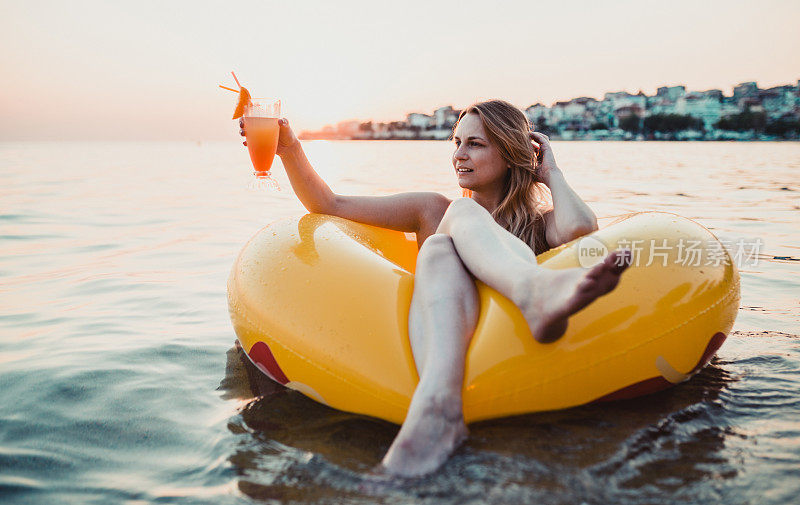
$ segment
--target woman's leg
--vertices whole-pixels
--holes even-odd
[[[567,317],[615,287],[630,258],[625,253],[621,266],[616,265],[620,252],[612,253],[604,262],[590,269],[575,269],[556,271],[538,267],[534,253],[525,243],[499,226],[485,209],[470,199],[457,199],[448,209],[436,233],[426,240],[418,255],[414,288],[409,317],[409,336],[420,379],[403,425],[383,460],[383,465],[392,473],[409,476],[429,473],[440,466],[466,435],[461,397],[467,348],[477,323],[480,302],[474,282],[469,273],[500,292],[520,307],[536,339],[543,342],[555,340],[565,332]]]
[[[464,374],[466,350],[476,325],[479,313],[479,301],[475,284],[456,253],[452,238],[442,234],[434,234],[425,241],[418,256],[412,301],[409,316],[409,336],[420,380],[411,402],[405,422],[382,462],[391,473],[407,476],[422,475],[437,469],[464,439],[467,431],[464,423],[461,394]]]
[[[566,330],[568,317],[616,287],[621,274],[630,263],[630,253],[626,251],[614,251],[602,262],[588,269],[578,268],[563,270],[552,270],[538,266],[533,251],[521,240],[497,224],[488,211],[470,198],[461,198],[452,202],[436,231],[451,237],[460,259],[473,276],[500,292],[519,307],[537,341],[550,342],[560,337]]]

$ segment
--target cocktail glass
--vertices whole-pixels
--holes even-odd
[[[251,98],[251,102],[245,107],[243,115],[247,145],[254,171],[254,177],[251,181],[249,187],[253,189],[271,188],[280,191],[278,184],[270,175],[270,171],[276,152],[279,134],[280,100],[260,98]]]

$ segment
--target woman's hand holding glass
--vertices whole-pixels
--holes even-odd
[[[279,128],[279,134],[276,153],[279,157],[288,154],[295,145],[300,142],[289,125],[289,121],[285,118],[281,118],[278,122]],[[240,130],[239,132],[241,136],[246,137],[246,128],[244,118],[239,118],[239,124]],[[245,140],[242,145],[247,146],[247,141]]]

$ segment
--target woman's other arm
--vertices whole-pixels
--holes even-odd
[[[568,184],[563,174],[557,165],[548,138],[541,133],[535,132],[530,135],[538,146],[541,172],[543,180],[550,190],[553,201],[553,210],[544,214],[547,240],[550,247],[556,247],[594,231],[598,229],[596,216],[586,203],[582,200]]]

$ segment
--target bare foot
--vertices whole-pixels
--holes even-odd
[[[421,381],[413,398],[405,421],[383,460],[382,465],[389,474],[405,477],[421,476],[432,472],[441,466],[455,449],[463,442],[467,435],[467,429],[464,423],[460,391],[429,391]]]
[[[618,250],[612,252],[600,263],[588,269],[576,268],[565,270],[550,270],[546,268],[537,268],[530,277],[521,280],[519,288],[515,290],[514,302],[521,309],[534,337],[538,342],[547,343],[555,341],[566,332],[569,317],[594,301],[599,297],[608,293],[616,287],[622,273],[631,264],[631,252],[627,250]]]

